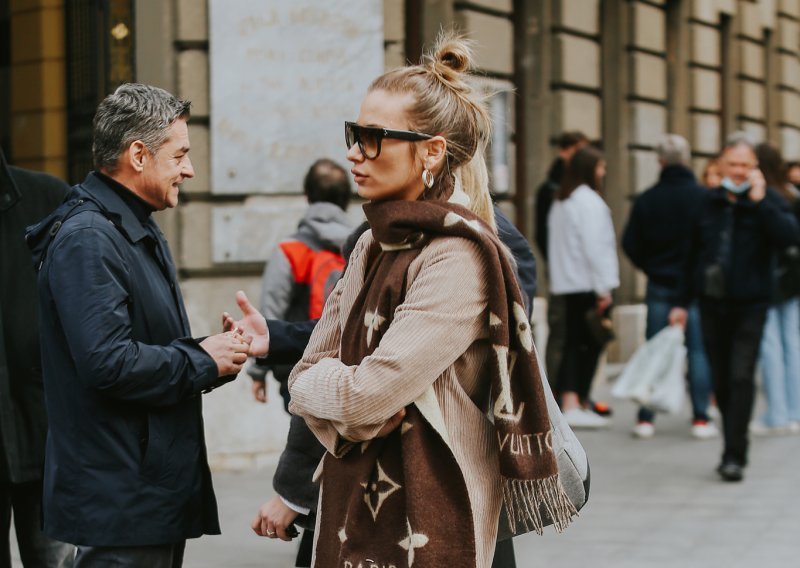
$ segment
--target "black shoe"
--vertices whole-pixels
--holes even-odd
[[[744,467],[734,462],[723,462],[717,469],[718,474],[722,477],[723,480],[730,482],[738,482],[743,480],[744,474]]]

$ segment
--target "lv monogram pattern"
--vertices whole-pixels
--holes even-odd
[[[493,231],[466,208],[447,202],[373,202],[364,207],[377,241],[369,252],[364,284],[350,312],[342,335],[341,360],[346,365],[356,365],[375,350],[391,324],[392,314],[403,301],[409,265],[432,238],[463,237],[478,243],[492,279],[486,314],[490,334],[492,406],[508,520],[514,532],[541,531],[543,511],[555,520],[556,529],[564,529],[576,512],[560,485],[555,457],[552,450],[550,425],[530,328],[510,261]],[[411,405],[401,426],[385,438],[355,446],[339,460],[327,454],[323,468],[320,527],[316,548],[316,566],[372,566],[411,568],[415,566],[474,566],[476,555],[470,503],[464,478],[451,449],[415,406]]]

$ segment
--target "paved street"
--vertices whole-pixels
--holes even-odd
[[[634,440],[628,435],[635,409],[629,404],[617,401],[614,425],[609,431],[578,433],[589,454],[593,474],[590,500],[577,522],[561,536],[550,530],[543,537],[529,535],[514,539],[519,567],[603,568],[608,567],[688,567],[764,568],[797,566],[800,555],[800,496],[797,485],[800,468],[800,437],[762,438],[754,440],[750,466],[743,484],[723,484],[714,471],[719,455],[719,440],[697,441],[689,437],[688,416],[659,418],[656,438],[646,441]],[[223,535],[189,543],[186,567],[292,567],[294,545],[255,537],[248,527],[259,503],[271,496],[270,480],[271,468],[258,472],[215,475],[223,523]]]
[[[764,438],[755,439],[746,481],[741,484],[723,484],[713,471],[719,457],[719,440],[700,442],[689,438],[688,416],[659,418],[656,438],[644,442],[628,436],[634,409],[629,403],[615,402],[614,426],[608,431],[578,433],[589,454],[593,475],[590,501],[575,524],[561,536],[550,530],[543,537],[529,535],[514,539],[519,567],[605,568],[610,567],[784,568],[797,565],[800,554],[800,495],[797,484],[800,467],[800,437]],[[237,567],[292,567],[295,545],[256,537],[248,527],[258,505],[272,495],[270,483],[274,462],[260,471],[214,474],[222,519],[223,535],[189,542],[185,564],[186,568]]]

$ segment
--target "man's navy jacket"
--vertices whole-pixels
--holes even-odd
[[[797,221],[786,200],[774,189],[767,187],[765,196],[758,204],[751,201],[747,194],[740,195],[733,203],[729,200],[725,189],[719,188],[707,191],[703,196],[696,212],[690,236],[686,275],[681,287],[681,300],[683,304],[698,296],[701,301],[715,303],[706,288],[705,273],[712,265],[719,264],[724,274],[725,290],[724,301],[732,306],[743,308],[768,306],[773,296],[776,252],[800,243],[800,232]],[[727,230],[729,235],[726,254],[723,236]]]
[[[219,534],[217,507],[207,463],[201,408],[201,392],[220,384],[215,362],[192,337],[168,247],[144,203],[108,178],[92,173],[67,196],[67,200],[89,199],[77,213],[67,218],[50,242],[38,278],[43,374],[49,423],[44,476],[43,511],[45,532],[51,537],[74,544],[101,546],[139,546],[172,543],[204,534]],[[28,239],[38,266],[42,245],[47,244],[54,221],[66,211],[64,204],[53,216],[29,230]]]
[[[656,184],[638,196],[633,205],[621,242],[623,249],[634,265],[645,273],[650,281],[670,290],[677,296],[683,279],[691,232],[697,209],[701,206],[708,190],[698,184],[692,171],[684,165],[674,164],[664,167]]]

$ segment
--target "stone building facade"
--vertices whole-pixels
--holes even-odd
[[[379,31],[385,69],[416,60],[441,27],[457,26],[477,41],[480,84],[495,94],[490,104],[497,123],[489,165],[498,199],[532,238],[534,193],[554,155],[553,140],[562,130],[577,129],[602,142],[608,163],[607,196],[618,232],[624,227],[631,198],[654,181],[658,173],[653,147],[660,134],[674,131],[689,138],[697,171],[716,152],[727,133],[742,129],[779,146],[787,159],[800,159],[800,0],[350,0],[338,14],[329,13],[334,2],[317,0],[318,12],[303,12],[310,24],[358,28],[359,11],[368,8],[383,15]],[[156,84],[194,102],[190,133],[196,177],[185,184],[179,208],[159,215],[159,221],[173,247],[193,328],[199,336],[216,328],[219,312],[233,308],[233,292],[239,288],[258,298],[261,255],[281,236],[291,232],[304,207],[298,176],[297,190],[232,192],[221,187],[211,169],[215,153],[214,76],[211,64],[220,42],[236,42],[236,36],[214,34],[214,0],[0,0],[0,142],[15,164],[47,171],[76,183],[86,170],[87,128],[95,104],[115,83],[130,80]],[[218,465],[246,465],[263,452],[281,447],[286,419],[275,402],[264,408],[251,403],[246,379],[207,398],[207,421],[211,448]],[[626,331],[616,351],[621,358],[637,343],[642,323],[642,280],[623,258],[618,323]],[[262,10],[275,2],[244,3]],[[247,240],[259,243],[255,249],[241,246]]]

